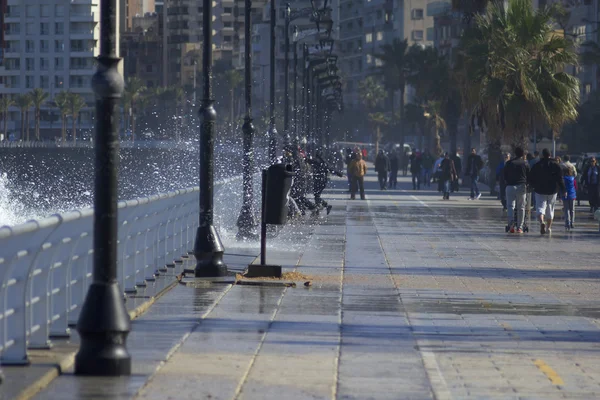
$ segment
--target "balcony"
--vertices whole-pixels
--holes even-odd
[[[94,22],[95,20],[95,13],[91,12],[71,12],[70,15],[70,21],[75,22]]]

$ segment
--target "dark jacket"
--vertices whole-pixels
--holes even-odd
[[[451,159],[447,158],[449,159],[444,159],[441,164],[441,178],[443,181],[456,179],[457,176],[457,172],[454,163]]]
[[[389,156],[390,166],[390,170],[393,171],[398,171],[399,167],[399,162],[400,162],[398,154],[394,151],[392,151]]]
[[[421,173],[422,163],[421,165],[422,160],[420,156],[417,156],[414,152],[410,157],[411,164],[410,169],[411,173],[416,175]]]
[[[468,156],[467,163],[467,168],[465,172],[466,175],[471,176],[478,176],[480,171],[484,164],[482,159],[480,155],[475,154],[471,154]]]
[[[548,195],[556,194],[559,190],[562,196],[566,191],[566,190],[561,169],[557,162],[548,158],[544,158],[534,165],[528,177],[528,181],[533,187],[535,192],[539,194]]]
[[[390,161],[386,155],[384,154],[378,154],[375,161],[375,170],[378,172],[386,172],[390,170]]]
[[[506,186],[514,186],[523,184],[527,184],[528,176],[530,172],[529,163],[522,158],[517,159],[512,159],[508,161],[505,165],[503,169],[503,173],[504,181]]]

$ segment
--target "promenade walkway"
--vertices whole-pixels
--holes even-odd
[[[286,272],[296,271],[296,288],[268,282],[264,285],[178,285],[159,299],[146,313],[134,321],[128,344],[134,363],[133,376],[117,378],[79,378],[69,369],[34,398],[39,399],[427,399],[600,399],[600,272],[597,225],[586,215],[579,218],[574,233],[564,233],[557,224],[552,236],[542,236],[534,229],[527,235],[511,235],[504,233],[504,217],[495,198],[468,202],[463,192],[444,202],[436,191],[413,192],[404,177],[399,190],[379,191],[372,172],[367,179],[367,200],[349,201],[341,180],[326,196],[334,207],[329,217],[313,227],[289,226],[272,242],[267,261],[284,265]],[[240,255],[239,268],[249,257]]]

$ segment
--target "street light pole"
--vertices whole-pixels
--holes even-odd
[[[124,81],[117,67],[121,60],[116,53],[117,40],[116,15],[118,5],[117,0],[101,0],[100,5],[101,24],[100,37],[100,55],[97,60],[99,65],[92,82],[96,97],[96,119],[95,164],[93,281],[88,290],[77,325],[77,330],[82,341],[75,359],[75,374],[97,376],[118,376],[131,374],[131,358],[126,347],[126,339],[130,330],[130,319],[123,301],[123,293],[118,284],[117,277],[118,205],[118,192],[119,136],[117,130],[117,108],[124,89]]]
[[[243,130],[243,201],[241,210],[238,218],[237,225],[239,229],[237,236],[238,239],[253,239],[257,237],[256,227],[257,223],[254,216],[253,207],[253,166],[254,162],[253,151],[253,141],[254,127],[252,123],[252,88],[251,31],[251,16],[252,0],[245,0],[245,97],[246,113]]]
[[[297,40],[294,40],[293,45],[294,61],[293,59],[294,65],[294,72],[293,95],[293,110],[294,132],[294,142],[296,149],[298,142],[298,132],[297,109],[297,80],[298,76],[297,69],[298,60],[297,49]]]
[[[224,249],[219,236],[213,224],[213,218],[214,206],[213,202],[214,160],[214,145],[216,114],[213,103],[211,87],[212,67],[212,0],[203,0],[203,66],[202,70],[203,80],[203,97],[199,115],[201,124],[200,129],[200,151],[199,186],[200,190],[199,199],[200,211],[198,228],[194,248],[194,252],[197,262],[194,272],[195,277],[209,277],[226,276],[228,271],[222,260]]]
[[[271,164],[275,163],[277,155],[277,132],[275,124],[275,53],[276,39],[275,35],[276,21],[276,13],[275,0],[271,0],[270,9],[270,85],[270,114],[269,137],[269,157]]]
[[[285,13],[285,28],[284,37],[285,41],[284,70],[284,136],[286,144],[290,144],[289,119],[289,74],[289,31],[291,12],[291,8],[289,3],[287,3]]]

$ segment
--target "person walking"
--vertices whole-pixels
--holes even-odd
[[[590,206],[593,214],[600,206],[600,169],[597,164],[597,160],[595,157],[591,157],[589,166],[583,174],[583,182],[587,189],[589,200]]]
[[[415,150],[410,157],[410,170],[411,170],[413,190],[420,190],[420,180],[422,165],[421,163],[422,161],[420,154],[417,154],[419,150]]]
[[[564,170],[564,180],[566,195],[563,199],[564,212],[565,224],[565,229],[568,231],[574,229],[575,205],[577,188],[576,185],[576,169],[573,167],[566,166],[568,167]],[[565,156],[565,160],[566,158],[569,156]]]
[[[443,192],[443,180],[441,177],[441,163],[443,162],[444,158],[444,154],[440,154],[440,156],[434,163],[433,169],[434,171],[434,180],[437,181],[438,188],[438,192]]]
[[[505,184],[507,215],[508,226],[510,227],[510,233],[523,233],[523,229],[525,218],[525,214],[528,176],[530,172],[529,164],[524,158],[524,150],[518,146],[515,150],[515,156],[512,160],[507,161],[503,169],[502,174]]]
[[[563,158],[564,163],[563,164],[566,170],[572,169],[574,173],[573,174],[576,178],[577,174],[577,170],[575,165],[571,163],[571,159],[570,155],[565,155]]]
[[[431,183],[433,165],[435,161],[429,150],[424,152],[422,159],[422,163],[423,181],[425,187],[430,187]]]
[[[396,189],[397,185],[397,179],[399,167],[400,162],[398,154],[396,150],[392,150],[390,153],[389,158],[390,164],[389,183],[388,187],[391,188]]]
[[[550,233],[554,216],[554,209],[558,191],[562,197],[567,197],[566,190],[561,169],[555,160],[551,159],[549,149],[542,149],[542,159],[534,165],[529,176],[529,183],[531,183],[534,189],[541,234]]]
[[[406,177],[408,172],[409,158],[408,151],[404,151],[400,154],[402,154],[401,159],[401,163],[403,172],[403,176],[405,176]]]
[[[458,153],[456,153],[452,155],[451,154],[450,158],[454,163],[457,174],[452,184],[452,192],[454,192],[458,193],[460,188],[459,179],[460,175],[462,172],[462,160]]]
[[[443,200],[449,200],[450,196],[451,189],[451,185],[457,175],[457,172],[453,160],[451,160],[448,153],[445,153],[444,158],[441,163],[441,173],[440,178],[443,182]]]
[[[387,180],[388,172],[390,169],[390,163],[389,158],[385,154],[383,150],[379,150],[375,160],[375,170],[378,175],[378,179],[380,187],[380,190],[387,190]]]
[[[361,200],[365,200],[364,187],[364,177],[367,171],[367,166],[365,162],[362,158],[362,154],[357,152],[355,159],[352,160],[349,170],[352,175],[351,196],[351,200],[354,200],[357,190],[359,190]]]
[[[475,148],[472,148],[469,156],[467,160],[467,169],[466,171],[471,179],[471,187],[470,200],[474,200],[478,199],[482,196],[478,187],[479,175],[480,170],[483,168],[483,161],[481,157],[477,153]]]

